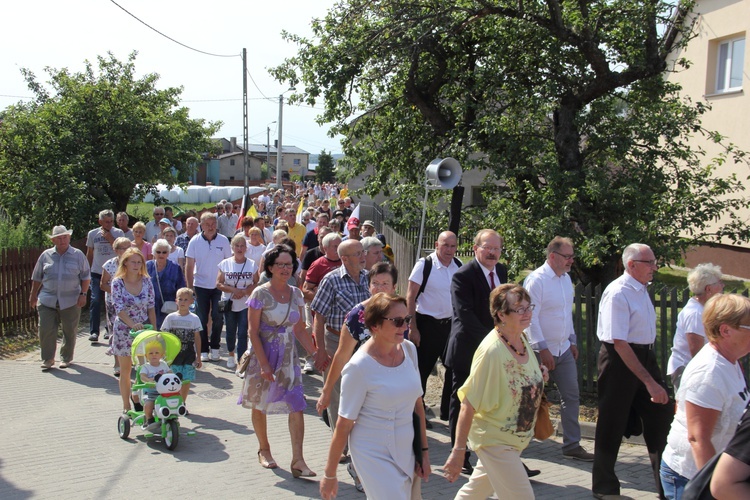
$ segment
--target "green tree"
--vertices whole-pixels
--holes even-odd
[[[324,182],[332,182],[336,180],[334,165],[334,160],[331,152],[327,152],[323,149],[318,157],[318,163],[315,172],[316,181],[321,183]]]
[[[680,99],[678,87],[663,80],[663,71],[679,70],[687,60],[668,67],[671,52],[684,46],[693,35],[690,13],[695,2],[607,0],[517,2],[509,0],[346,0],[313,24],[314,38],[284,35],[299,46],[297,55],[271,71],[278,80],[304,83],[305,92],[289,99],[313,104],[322,98],[326,106],[318,121],[334,124],[331,132],[344,135],[345,169],[362,172],[368,164],[376,169],[368,180],[368,192],[414,193],[400,185],[422,182],[425,166],[435,157],[453,156],[467,169],[485,168],[502,187],[487,186],[488,207],[471,217],[467,233],[481,226],[497,227],[506,237],[511,266],[516,269],[541,260],[541,250],[554,234],[570,235],[576,243],[580,278],[605,283],[613,278],[622,247],[637,240],[648,244],[665,260],[677,258],[691,244],[723,238],[737,242],[750,236],[747,226],[733,215],[745,202],[742,183],[736,177],[716,178],[715,167],[727,160],[742,161],[745,154],[728,145],[720,157],[705,159],[703,151],[689,148],[691,134],[707,134],[719,143],[723,138],[702,129],[699,121],[705,105]]]
[[[72,73],[66,69],[45,68],[50,80],[44,86],[28,68],[21,70],[34,97],[32,101],[7,107],[0,116],[0,203],[14,221],[25,215],[33,227],[45,228],[55,224],[73,225],[77,236],[83,235],[101,208],[125,209],[130,199],[154,190],[157,183],[172,185],[186,181],[203,154],[212,151],[211,135],[217,131],[219,124],[189,118],[187,108],[178,106],[182,88],[157,89],[158,74],[150,74],[136,78],[135,51],[123,63],[110,54],[106,57],[98,57],[97,68],[86,60],[84,72]]]

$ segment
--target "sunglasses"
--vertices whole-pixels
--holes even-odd
[[[406,317],[386,318],[383,319],[393,322],[394,326],[398,328],[402,327],[405,323],[410,323],[412,319],[412,315],[407,315]]]
[[[155,251],[152,253],[157,254],[166,254],[169,252],[165,251]]]

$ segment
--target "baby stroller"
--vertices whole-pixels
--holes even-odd
[[[142,382],[140,375],[141,370],[146,360],[146,345],[156,340],[162,344],[164,353],[164,361],[170,365],[181,349],[181,342],[179,338],[169,332],[158,332],[150,329],[138,332],[130,332],[134,338],[131,350],[133,363],[136,368],[135,382],[132,387],[133,393],[142,389],[158,389],[159,395],[156,399],[153,415],[156,420],[155,426],[160,426],[160,434],[168,450],[175,450],[179,440],[179,426],[178,417],[186,414],[186,409],[182,398],[179,393],[183,383],[180,376],[171,373],[160,376],[157,382]],[[118,434],[123,439],[127,439],[132,426],[141,426],[145,421],[145,411],[131,410],[126,414],[120,415],[118,422]],[[146,432],[145,437],[152,437],[154,433]]]

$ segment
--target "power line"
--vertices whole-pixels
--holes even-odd
[[[255,81],[252,75],[248,69],[247,73],[250,78],[250,79],[255,87],[263,97],[264,99],[269,101],[272,102],[276,102],[275,99],[270,98],[265,95],[261,90]]]
[[[129,15],[150,29],[154,31],[160,35],[188,49],[207,55],[217,57],[239,57],[240,54],[227,55],[210,53],[202,50],[196,49],[174,39],[156,29],[145,22],[133,14],[113,0],[109,0],[114,4]]]

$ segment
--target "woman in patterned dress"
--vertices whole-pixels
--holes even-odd
[[[116,313],[112,302],[111,291],[111,285],[119,265],[119,261],[124,252],[131,247],[131,241],[126,237],[118,237],[113,243],[113,248],[117,255],[103,264],[102,277],[100,283],[100,287],[105,293],[105,307],[107,323],[107,333],[104,338],[109,341],[110,347],[112,344],[112,338],[114,330],[114,322],[116,318]],[[120,372],[119,361],[115,355],[114,370],[114,376],[119,377]],[[111,354],[110,350],[107,354]]]
[[[248,301],[248,315],[249,337],[252,348],[252,357],[247,368],[241,401],[244,407],[252,409],[252,424],[259,442],[258,459],[263,468],[273,469],[278,467],[271,453],[267,433],[267,414],[289,413],[289,426],[292,444],[292,457],[291,469],[294,477],[312,477],[317,475],[307,467],[303,457],[304,422],[302,412],[306,406],[294,337],[298,339],[311,355],[316,351],[312,338],[305,328],[304,315],[304,299],[301,290],[286,283],[296,271],[297,261],[295,252],[290,247],[278,245],[265,256],[264,272],[271,277],[270,281],[256,287]]]
[[[132,366],[131,351],[132,339],[129,334],[131,330],[142,330],[147,321],[156,326],[155,303],[155,294],[151,279],[146,270],[146,262],[144,256],[137,248],[131,247],[122,256],[116,274],[111,286],[111,294],[116,316],[113,326],[112,352],[118,357],[121,373],[119,383],[121,396],[123,401],[123,413],[127,413],[131,408],[131,370]]]

